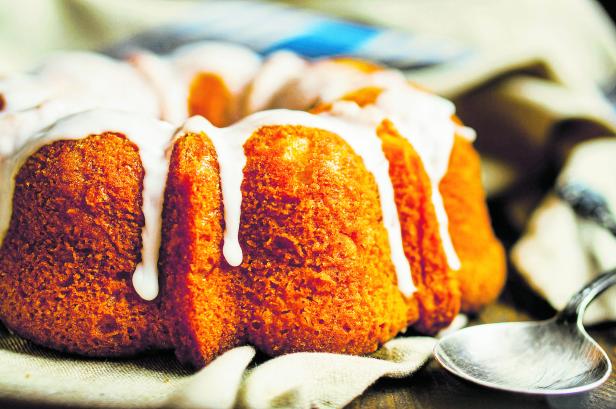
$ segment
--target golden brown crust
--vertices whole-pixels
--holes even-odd
[[[338,57],[332,57],[330,60],[338,64],[347,66],[352,68],[358,71],[366,74],[370,74],[376,72],[386,69],[382,66],[373,62],[368,61],[347,56],[340,56]]]
[[[364,87],[351,92],[344,95],[338,100],[355,102],[358,106],[363,107],[375,103],[379,95],[383,92],[382,88],[373,86],[369,87]],[[310,110],[311,113],[316,114],[329,111],[331,110],[333,105],[332,102],[319,103],[318,105]]]
[[[130,355],[150,348],[166,346],[168,342],[160,317],[157,303],[142,300],[132,286],[132,274],[140,258],[141,228],[144,223],[141,207],[141,188],[144,173],[136,146],[120,135],[107,133],[75,141],[58,141],[42,148],[28,159],[17,175],[12,218],[7,236],[0,251],[0,315],[4,323],[15,332],[40,344],[57,349],[93,356],[115,356]]]
[[[188,100],[188,110],[189,116],[197,115],[201,115],[208,119],[213,125],[221,127],[229,124],[231,104],[232,97],[230,92],[224,82],[218,75],[210,73],[200,73],[191,81]]]
[[[425,275],[429,298],[423,297],[421,319],[416,326],[422,331],[433,332],[450,320],[452,312],[457,310],[460,297],[452,287],[452,283],[457,279],[462,298],[461,309],[467,312],[475,311],[496,299],[504,284],[506,273],[505,256],[503,248],[492,232],[490,221],[485,202],[485,196],[481,183],[479,158],[471,143],[460,137],[456,136],[450,159],[448,171],[439,186],[449,220],[449,229],[453,244],[463,266],[454,274],[439,267],[442,262],[434,242],[438,237],[438,231],[432,232],[431,244],[425,245],[435,251],[424,251],[422,257],[427,257],[435,273],[435,279],[431,279],[431,274]],[[412,181],[401,183],[397,182],[397,177],[410,178],[404,174],[413,168],[412,160],[406,164],[404,156],[415,156],[412,146],[403,147],[404,144],[389,138],[384,140],[384,150],[394,170],[396,158],[401,167],[396,171],[399,176],[392,175],[399,207],[405,207],[400,196],[402,190],[409,190]],[[382,91],[379,87],[366,87],[347,94],[341,99],[356,102],[360,107],[374,103]],[[413,234],[408,234],[416,225],[411,222],[403,230],[405,244],[416,239]],[[330,110],[332,104],[322,104],[312,110],[316,113]],[[434,230],[435,223],[423,223],[417,218],[418,225]],[[426,180],[415,184],[417,191],[424,186],[430,186]],[[461,125],[461,120],[454,115],[453,120]],[[432,206],[427,206],[426,211],[434,213]],[[414,276],[414,281],[419,282],[423,278]],[[435,220],[433,216],[427,215],[427,220]],[[419,89],[424,89],[416,84],[410,84]],[[415,209],[414,205],[406,208]],[[413,268],[414,274],[419,269]]]
[[[275,355],[297,351],[323,351],[358,354],[371,352],[407,326],[407,307],[397,286],[385,230],[383,226],[377,190],[373,177],[365,168],[361,160],[341,138],[326,131],[298,126],[266,126],[256,132],[245,145],[247,159],[243,189],[241,240],[244,245],[244,284],[250,316],[247,329],[249,340],[268,354]]]
[[[466,312],[476,311],[496,299],[504,285],[506,274],[505,254],[502,246],[493,233],[481,183],[479,156],[470,143],[457,135],[451,155],[448,170],[439,187],[449,219],[449,230],[453,243],[462,265],[457,275],[462,293],[462,310]]]
[[[163,299],[164,310],[178,358],[200,368],[226,350],[238,345],[243,337],[242,315],[238,294],[239,269],[230,267],[221,260],[223,218],[218,164],[215,149],[206,135],[186,134],[175,143],[171,157],[163,214],[163,231],[160,264],[164,278]]]
[[[405,138],[401,137],[390,121],[385,120],[377,131],[383,142],[383,150],[390,164],[390,175],[394,189],[402,233],[405,253],[411,265],[413,281],[417,289],[414,297],[419,309],[419,320],[414,327],[423,332],[432,334],[449,325],[460,309],[460,293],[454,273],[449,269],[447,259],[443,249],[436,216],[431,197],[431,184],[420,158],[413,147]]]

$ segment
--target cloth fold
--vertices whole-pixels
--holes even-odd
[[[527,282],[556,309],[562,309],[571,296],[600,272],[616,267],[616,239],[605,229],[593,222],[579,217],[567,203],[550,193],[546,197],[531,218],[525,234],[512,250],[512,260]],[[605,138],[588,141],[578,145],[572,152],[559,178],[559,183],[573,183],[582,184],[605,199],[612,213],[616,216],[616,184],[612,176],[616,173],[616,138]],[[616,320],[616,288],[612,288],[590,305],[584,321],[588,324],[609,320]]]
[[[382,376],[399,378],[408,376],[417,370],[428,360],[436,343],[433,337],[402,337],[390,341],[370,357],[366,357],[321,353],[297,353],[279,357],[266,362],[249,373],[240,392],[239,406],[243,408],[265,409],[270,408],[338,408],[347,404]]]
[[[402,337],[391,340],[375,353],[367,357],[322,353],[295,353],[268,360],[261,364],[247,369],[256,354],[253,346],[242,346],[226,352],[194,375],[180,366],[171,353],[160,354],[127,360],[99,360],[76,358],[35,346],[0,327],[0,399],[27,400],[34,404],[49,404],[86,407],[133,408],[220,409],[237,407],[249,409],[276,408],[335,408],[344,406],[381,377],[401,378],[410,375],[420,368],[430,357],[436,341],[430,337]],[[462,318],[457,323],[462,324],[466,321]]]
[[[200,371],[182,382],[182,383],[165,403],[164,407],[183,409],[205,409],[209,408],[228,409],[233,408],[236,402],[239,389],[246,369],[254,357],[256,352],[253,346],[242,346],[226,352]]]

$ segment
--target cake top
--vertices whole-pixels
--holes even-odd
[[[225,222],[223,254],[229,265],[238,266],[242,261],[242,250],[238,237],[241,215],[243,168],[246,162],[243,145],[259,128],[269,125],[297,125],[329,131],[346,141],[362,159],[367,169],[374,175],[399,287],[404,296],[410,296],[414,290],[409,263],[404,253],[397,208],[387,160],[383,152],[376,128],[386,119],[392,122],[400,135],[408,140],[418,153],[432,186],[431,193],[443,246],[450,267],[455,270],[461,266],[449,235],[447,216],[438,187],[447,170],[455,135],[473,139],[474,133],[454,122],[455,107],[451,102],[410,85],[400,72],[353,60],[339,59],[309,62],[290,52],[277,52],[264,61],[243,47],[217,43],[205,43],[184,48],[171,55],[162,57],[146,53],[133,54],[127,63],[88,53],[71,53],[54,58],[31,76],[19,76],[0,81],[0,93],[7,102],[4,113],[0,113],[0,129],[7,128],[5,133],[0,132],[0,150],[2,206],[0,210],[0,238],[4,237],[9,226],[15,175],[30,155],[43,146],[56,140],[77,139],[106,132],[121,134],[138,147],[145,174],[143,185],[143,212],[145,220],[141,260],[133,276],[134,288],[143,299],[152,300],[158,295],[157,263],[160,240],[163,201],[171,141],[187,132],[205,134],[213,143],[218,155]],[[226,91],[222,121],[234,120],[230,126],[216,127],[203,116],[195,116],[177,128],[190,110],[195,78],[210,74]],[[379,89],[378,96],[370,103],[363,105],[341,99],[346,93],[368,87]],[[253,111],[282,105],[286,108],[306,109],[323,102],[331,103],[329,109],[317,114],[285,109]],[[66,116],[46,131],[37,133],[28,128],[15,131],[22,124],[52,122]],[[174,125],[156,120],[154,115],[173,121]],[[38,105],[19,111],[32,102]]]

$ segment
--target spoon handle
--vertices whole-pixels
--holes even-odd
[[[610,287],[616,283],[616,269],[614,269],[601,274],[574,295],[572,297],[562,311],[557,316],[556,320],[560,323],[581,324],[585,311],[589,304],[598,296]]]

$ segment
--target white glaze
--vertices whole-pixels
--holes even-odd
[[[24,74],[16,74],[0,80],[0,92],[5,104],[4,108],[0,111],[0,115],[6,113],[14,112],[32,107],[51,97],[54,91],[52,84],[43,85],[37,77]]]
[[[386,90],[398,90],[403,93],[411,94],[415,91],[434,98],[423,98],[431,106],[443,106],[447,104],[452,106],[450,102],[435,95],[424,92],[412,86],[400,71],[387,69],[383,69],[369,73],[363,72],[354,66],[333,60],[323,60],[304,67],[292,80],[288,81],[268,107],[282,107],[288,109],[307,109],[319,102],[331,102],[341,98],[346,94],[367,87],[374,87]],[[475,131],[471,128],[454,124],[456,134],[472,142],[476,137]],[[456,109],[451,109],[452,115]],[[389,109],[383,113],[389,114]],[[401,110],[403,106],[396,109]]]
[[[142,230],[142,258],[133,275],[133,284],[138,294],[145,300],[152,300],[158,295],[158,273],[157,264],[161,233],[163,195],[167,177],[169,158],[169,146],[174,130],[170,124],[149,118],[117,111],[101,110],[93,110],[68,117],[59,121],[49,129],[33,138],[17,153],[3,162],[0,174],[0,245],[4,238],[9,227],[12,211],[12,200],[15,187],[15,176],[28,158],[43,146],[59,140],[75,140],[106,132],[117,132],[124,135],[139,148],[139,153],[145,173],[143,183],[143,212],[145,224]]]
[[[66,52],[57,54],[49,58],[46,62],[37,72],[38,77],[42,83],[55,85],[59,91],[55,96],[66,98],[75,97],[79,98],[90,97],[96,101],[96,107],[147,114],[159,118],[159,110],[156,95],[143,78],[128,64],[99,54],[84,52]]]
[[[358,88],[353,88],[352,84],[365,80],[370,76],[349,65],[340,63],[333,60],[323,60],[311,64],[307,66],[301,71],[296,79],[288,83],[280,94],[275,99],[272,105],[275,107],[283,107],[289,109],[295,109],[304,110],[309,108],[319,101],[329,101],[343,95],[347,92]]]
[[[14,112],[8,112],[0,116],[0,162],[4,157],[8,157],[15,153],[31,139],[37,137],[37,132],[55,122],[60,118],[86,110],[96,108],[96,101],[88,97],[80,98],[75,96],[70,98],[54,98],[47,100],[32,108]]]
[[[157,95],[161,114],[161,119],[175,124],[179,124],[188,117],[187,105],[188,95],[188,86],[181,81],[168,60],[148,52],[139,52],[130,56],[127,61],[145,78]]]
[[[6,112],[0,115],[0,158],[9,156],[18,150],[38,131],[52,124],[61,117],[96,108],[100,108],[142,113],[156,118],[160,114],[156,94],[134,69],[124,62],[120,62],[98,54],[77,52],[59,53],[51,58],[38,70],[33,78],[34,85],[27,81],[16,83],[12,94],[20,94],[23,90],[24,98],[30,103],[36,101],[36,105],[20,110]],[[37,97],[25,97],[33,88],[41,91]]]
[[[450,267],[454,270],[459,270],[461,264],[451,240],[448,227],[448,218],[439,188],[440,183],[447,171],[457,125],[453,122],[452,117],[455,112],[455,106],[449,101],[440,97],[407,86],[403,88],[393,88],[385,90],[378,98],[375,105],[383,111],[386,117],[392,121],[401,135],[411,143],[421,159],[431,183],[432,201],[439,227],[439,231],[443,247]]]
[[[245,114],[248,114],[271,108],[274,100],[277,94],[292,82],[298,80],[306,68],[308,63],[296,54],[288,51],[279,51],[269,56],[264,62],[251,83],[246,96],[245,109]]]
[[[460,124],[455,124],[456,134],[457,135],[461,137],[470,142],[474,142],[476,139],[476,133],[474,129],[466,126],[458,125]]]
[[[192,117],[184,126],[182,131],[196,133],[203,132],[211,139],[217,151],[220,172],[225,224],[223,254],[228,263],[235,266],[240,265],[242,261],[242,251],[238,238],[242,198],[241,187],[246,159],[242,146],[256,130],[267,125],[298,125],[326,130],[339,136],[346,141],[363,160],[366,167],[374,176],[378,187],[384,224],[388,234],[392,260],[396,271],[399,288],[406,297],[410,296],[415,290],[412,280],[409,263],[404,253],[402,238],[392,182],[389,176],[389,164],[382,150],[381,141],[376,134],[374,124],[356,123],[325,115],[319,116],[300,111],[282,110],[270,110],[254,114],[227,128],[217,128],[202,117]]]

